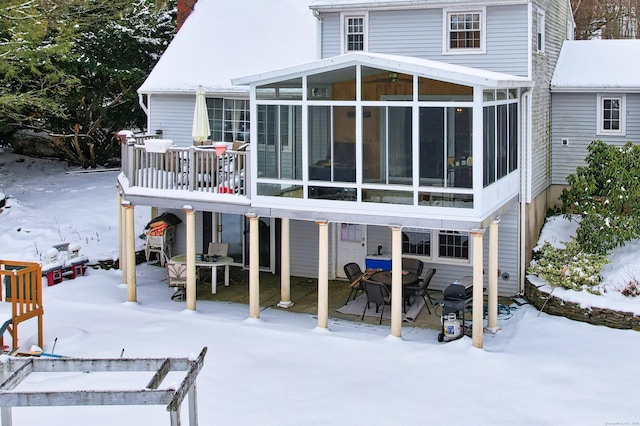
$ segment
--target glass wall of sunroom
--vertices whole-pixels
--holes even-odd
[[[359,65],[263,85],[256,88],[258,177],[257,182],[258,195],[342,201],[473,208],[473,167],[483,167],[483,186],[490,185],[517,169],[517,90],[485,90],[483,94],[483,140],[481,149],[484,153],[485,161],[474,161],[473,138],[473,87]]]

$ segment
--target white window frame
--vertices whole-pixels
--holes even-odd
[[[443,44],[442,51],[444,55],[463,54],[482,54],[486,53],[486,7],[476,7],[474,8],[444,8],[442,22],[443,20]],[[480,48],[451,48],[450,45],[451,38],[450,25],[450,16],[457,14],[465,14],[469,13],[479,13],[480,31]]]
[[[292,105],[286,105],[288,112],[287,133],[287,139],[280,138],[280,146],[281,152],[285,152],[290,153],[295,142],[294,140],[295,136],[295,126],[297,117],[295,117],[295,107]],[[281,119],[281,112],[279,112],[278,116],[279,122]]]
[[[426,261],[459,265],[470,265],[473,257],[472,251],[471,234],[466,231],[458,231],[463,235],[467,237],[468,244],[467,249],[468,258],[442,257],[439,255],[440,249],[440,242],[439,238],[441,232],[454,232],[454,230],[441,230],[433,229],[423,232],[418,229],[404,229],[403,232],[413,232],[429,234],[430,236],[430,243],[429,247],[430,251],[429,255],[413,253],[408,253],[402,252],[402,256],[408,256],[418,258]]]
[[[216,121],[220,122],[221,130],[221,137],[220,141],[225,141],[225,135],[230,132],[234,135],[242,133],[248,135],[247,126],[250,126],[250,119],[246,119],[250,116],[249,100],[242,98],[234,98],[214,96],[206,99],[209,100],[220,99],[222,102],[222,106],[220,110],[223,116],[219,119],[215,118],[214,107],[207,104],[207,108],[209,116],[209,121],[211,129],[214,129]],[[243,102],[246,108],[236,108],[236,102]],[[233,118],[227,118],[228,112],[230,112]],[[211,130],[211,134],[214,139],[216,139],[213,134],[215,130]],[[241,141],[234,137],[232,142]],[[227,108],[230,103],[234,106],[231,108]],[[245,131],[240,127],[245,126]],[[225,130],[228,126],[231,130]],[[244,115],[243,119],[239,118]],[[218,140],[213,141],[218,142]]]
[[[618,135],[622,136],[626,135],[626,94],[597,94],[597,135]],[[614,130],[606,129],[604,127],[604,102],[607,100],[613,100],[615,99],[620,101],[619,129]]]
[[[348,25],[347,26],[348,19],[359,18],[363,18],[363,52],[368,52],[368,12],[362,12],[360,13],[341,13],[340,19],[341,21],[341,32],[340,30],[341,38],[341,53],[357,52],[359,51],[352,51],[347,49],[347,45],[348,39],[347,35]]]
[[[544,54],[545,50],[546,40],[546,33],[545,12],[539,8],[536,13],[536,27],[535,25],[536,33],[536,49],[537,53]]]

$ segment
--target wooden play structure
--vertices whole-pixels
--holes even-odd
[[[187,398],[189,425],[194,426],[198,425],[196,379],[203,365],[207,349],[205,346],[197,357],[193,356],[182,358],[113,358],[109,359],[57,358],[28,358],[10,357],[0,365],[0,404],[1,426],[12,426],[12,407],[114,405],[166,405],[171,426],[179,426],[181,422],[180,413],[183,400]],[[98,372],[129,375],[135,372],[154,372],[148,384],[132,389],[103,389],[82,389],[82,385],[75,390],[20,390],[20,384],[33,373],[57,373],[80,372],[87,373]],[[170,383],[161,386],[169,374],[181,370],[186,373],[177,387]],[[82,383],[83,374],[79,374],[76,378]],[[72,420],[67,419],[66,423],[75,424]],[[117,420],[113,419],[113,423],[117,425]]]
[[[32,318],[37,318],[38,324],[38,346],[43,347],[43,316],[44,312],[42,304],[42,270],[39,263],[4,260],[0,260],[0,299],[12,304],[11,318],[5,321],[0,328],[0,345],[4,346],[4,334],[7,330],[12,338],[12,349],[16,350],[18,346],[18,326],[23,322]]]

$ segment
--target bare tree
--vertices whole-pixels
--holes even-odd
[[[637,38],[640,31],[638,16],[638,11],[640,7],[640,0],[571,0],[572,7],[576,26],[575,39],[586,39],[597,38],[610,39]]]

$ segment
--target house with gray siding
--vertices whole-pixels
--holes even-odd
[[[552,181],[554,192],[559,193],[567,185],[567,177],[575,172],[577,167],[583,165],[588,152],[588,145],[595,140],[601,140],[609,144],[621,146],[628,141],[638,142],[640,138],[640,80],[637,73],[637,67],[622,58],[638,58],[640,54],[640,40],[624,39],[622,40],[597,40],[564,42],[551,84],[552,102]]]
[[[498,295],[514,295],[522,290],[528,250],[535,242],[551,179],[550,80],[563,41],[571,36],[574,27],[568,1],[495,0],[488,2],[413,0],[316,0],[300,8],[300,0],[292,0],[261,11],[263,1],[241,12],[213,0],[198,0],[195,9],[139,91],[141,107],[147,112],[149,133],[174,142],[164,153],[150,152],[139,137],[123,144],[123,172],[118,179],[123,201],[123,235],[131,235],[125,212],[140,204],[171,211],[184,219],[174,242],[174,252],[205,252],[209,241],[230,241],[234,263],[250,270],[250,316],[258,317],[258,270],[283,274],[283,307],[296,301],[286,300],[289,275],[318,278],[318,326],[326,327],[326,287],[328,279],[345,278],[343,265],[354,261],[364,269],[371,260],[389,259],[394,277],[392,292],[396,291],[402,257],[416,258],[438,271],[431,286],[442,289],[460,277],[473,276],[474,292],[488,288],[490,300]],[[201,85],[205,92],[211,132],[209,142],[229,144],[224,155],[194,144],[191,132],[196,90]],[[229,37],[235,12],[252,31]],[[401,307],[392,304],[392,335],[401,333],[395,315]],[[474,310],[482,311],[482,297],[474,297]],[[483,332],[474,329],[474,345]]]

